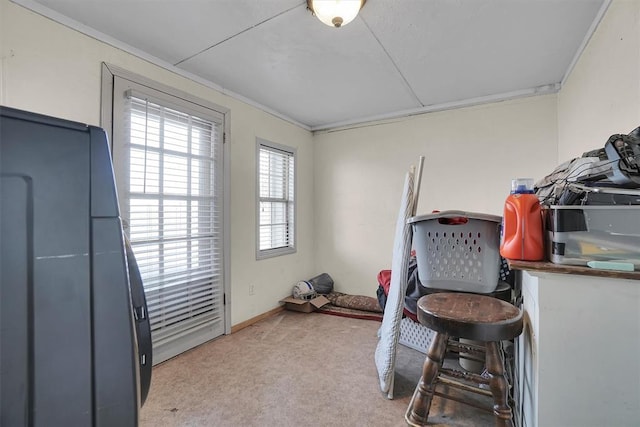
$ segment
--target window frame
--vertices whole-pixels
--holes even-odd
[[[298,174],[297,155],[297,150],[296,148],[272,142],[258,137],[256,140],[256,188],[255,192],[256,214],[255,220],[256,220],[255,232],[256,240],[256,260],[260,260],[265,259],[292,254],[297,252],[297,230],[298,226],[297,205],[297,178]],[[292,193],[293,199],[286,202],[293,204],[293,228],[292,239],[289,246],[283,247],[264,249],[260,250],[260,204],[261,200],[260,193],[260,152],[262,147],[276,151],[287,153],[293,158],[293,189]]]

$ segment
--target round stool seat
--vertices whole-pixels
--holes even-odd
[[[477,294],[455,293],[446,292],[426,295],[418,299],[418,310],[417,316],[420,323],[437,332],[445,333],[450,336],[488,342],[493,341],[509,340],[519,335],[523,328],[522,311],[511,304],[496,298]]]

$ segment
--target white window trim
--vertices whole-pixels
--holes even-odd
[[[230,274],[231,270],[230,255],[230,208],[231,204],[230,189],[230,109],[202,99],[190,94],[160,83],[114,65],[102,63],[101,106],[100,116],[101,120],[101,127],[107,132],[110,146],[112,150],[113,131],[112,112],[114,93],[114,78],[119,77],[167,94],[174,97],[181,98],[189,102],[220,113],[224,116],[223,151],[223,268],[223,283],[225,303],[224,308],[224,334],[231,334],[231,281]]]
[[[292,254],[297,252],[297,231],[299,224],[297,212],[297,191],[298,187],[297,182],[298,171],[297,156],[297,152],[296,148],[276,143],[260,138],[256,138],[256,197],[255,202],[256,206],[255,213],[256,213],[255,220],[256,224],[255,228],[256,244],[256,260],[266,259],[284,255]],[[272,249],[260,250],[260,157],[260,150],[261,146],[265,146],[271,148],[291,154],[294,160],[293,205],[293,245],[286,247]]]

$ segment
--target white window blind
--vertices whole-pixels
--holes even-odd
[[[295,250],[295,208],[294,191],[295,155],[293,150],[289,151],[285,147],[269,145],[259,143],[258,189],[259,193],[258,214],[259,221],[258,244],[258,257],[290,253]]]
[[[212,338],[208,333],[224,323],[223,312],[222,196],[223,192],[221,164],[222,148],[222,123],[198,116],[129,90],[125,102],[125,126],[128,169],[125,200],[121,203],[126,209],[127,231],[141,272],[148,306],[155,360],[160,361],[187,349],[191,346]]]

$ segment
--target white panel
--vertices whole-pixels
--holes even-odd
[[[386,55],[366,26],[359,18],[343,28],[335,29],[322,24],[302,6],[238,36],[183,63],[180,67],[218,83],[224,87],[253,99],[308,125],[316,125],[340,121],[348,117],[365,117],[393,111],[415,108],[419,105]]]
[[[13,0],[46,14],[42,4],[104,34],[110,43],[122,42],[121,48],[149,54],[244,97],[272,112],[315,128],[323,128],[384,117],[404,115],[457,103],[477,103],[477,98],[495,100],[519,96],[525,91],[558,83],[562,80],[605,0],[435,0],[369,1],[355,20],[343,28],[335,29],[322,24],[308,11],[304,0],[93,0]],[[53,15],[68,25],[75,25],[72,21]],[[96,37],[103,36],[81,27]]]
[[[300,0],[271,0],[267,1],[245,0],[176,0],[115,0],[89,1],[67,0],[38,0],[38,2],[62,14],[168,62],[175,63],[201,51],[255,25],[300,4]]]
[[[405,0],[401,2],[370,2],[362,11],[362,15],[388,51],[424,105],[430,105],[514,91],[560,82],[579,45],[602,4],[602,0],[565,0],[545,1],[503,0],[482,1],[474,0],[442,1]],[[407,11],[412,11],[408,21]]]
[[[537,325],[532,353],[531,375],[534,379],[532,405],[528,414],[531,418],[527,422],[527,426],[572,426],[581,427],[614,426],[636,426],[640,417],[640,382],[637,372],[631,373],[622,366],[635,366],[640,348],[640,288],[637,280],[633,280],[548,273],[529,271],[530,275],[538,277],[537,284],[527,275],[523,275],[523,297],[535,298],[534,304],[525,308],[536,311],[526,313]]]

